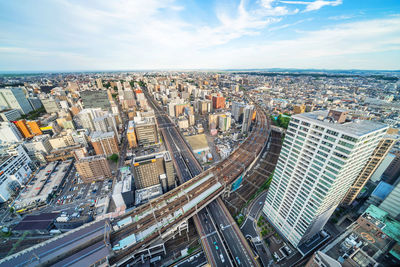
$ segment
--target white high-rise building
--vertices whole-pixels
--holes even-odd
[[[22,114],[26,114],[32,111],[33,111],[32,107],[25,95],[23,88],[18,87],[15,87],[11,88],[1,88],[0,91],[0,107],[6,107],[19,110]]]
[[[357,177],[388,128],[386,125],[368,120],[358,121],[347,121],[346,116],[348,112],[331,110],[333,111],[319,111],[294,115],[290,122],[263,210],[269,220],[274,226],[290,243],[296,247],[308,240],[320,231],[343,198],[353,182]]]
[[[252,105],[247,105],[243,110],[243,119],[241,131],[242,134],[247,133],[250,127],[252,119],[253,112],[254,110],[254,106]]]
[[[21,141],[23,138],[23,137],[16,126],[13,123],[9,122],[0,122],[0,144],[5,143],[13,143]]]
[[[400,217],[400,182],[398,182],[393,189],[380,205],[379,208],[380,208],[386,211],[394,218],[399,219]]]
[[[13,193],[17,188],[22,186],[29,178],[32,171],[30,165],[32,161],[22,146],[23,145],[18,145],[15,149],[15,154],[11,155],[0,155],[0,202],[4,202],[8,200]]]

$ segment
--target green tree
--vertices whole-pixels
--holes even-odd
[[[108,157],[108,159],[116,163],[117,161],[118,163],[119,156],[116,154],[112,154],[112,155]]]

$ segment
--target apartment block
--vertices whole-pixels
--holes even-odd
[[[107,179],[112,177],[111,171],[107,159],[103,156],[97,155],[95,156],[91,156],[82,158],[75,163],[76,168],[83,182],[88,183],[95,181]]]
[[[114,154],[119,154],[118,141],[116,136],[114,132],[108,132],[104,133],[100,132],[95,132],[90,136],[91,142],[91,143],[95,151],[96,155],[103,155],[108,156]]]
[[[360,121],[351,121],[347,120],[345,111],[336,111],[319,111],[300,114],[292,116],[279,157],[270,188],[268,192],[263,210],[270,222],[293,246],[298,247],[303,243],[318,234],[343,198],[369,159],[388,129],[386,125],[368,120]]]

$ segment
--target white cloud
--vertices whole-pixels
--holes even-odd
[[[325,0],[317,0],[315,1],[310,2],[306,1],[279,1],[282,3],[289,4],[306,5],[306,7],[304,11],[305,12],[318,10],[325,6],[337,6],[342,4],[342,0],[327,1]]]

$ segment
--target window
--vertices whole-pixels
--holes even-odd
[[[326,132],[331,135],[336,136],[340,135],[338,134],[340,133],[331,130],[327,130]]]
[[[341,145],[352,149],[353,147],[354,149],[354,145],[352,145],[352,144],[342,141],[337,142]]]
[[[347,136],[349,135],[342,134],[341,138],[352,142],[357,142],[357,139],[353,137]]]

